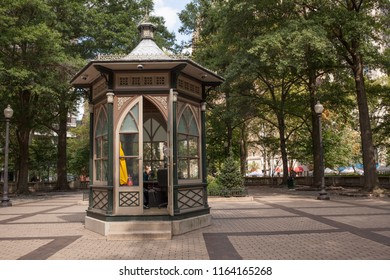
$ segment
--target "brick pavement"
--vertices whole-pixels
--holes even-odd
[[[170,240],[146,241],[107,241],[104,237],[84,229],[84,221],[86,206],[81,203],[83,193],[65,193],[61,195],[47,196],[40,199],[13,199],[14,206],[0,209],[0,259],[5,260],[27,259],[32,260],[121,260],[135,259],[140,260],[206,260],[210,259],[255,260],[259,259],[272,260],[390,260],[390,198],[355,198],[332,195],[329,201],[316,200],[316,192],[301,192],[275,188],[262,187],[248,189],[253,200],[224,200],[210,199],[211,213],[213,217],[211,226],[179,236],[175,236]]]

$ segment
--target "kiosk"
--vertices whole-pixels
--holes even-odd
[[[110,239],[164,239],[209,225],[211,218],[207,197],[205,125],[206,95],[209,90],[223,83],[223,78],[189,59],[173,57],[159,48],[153,39],[155,26],[147,20],[139,25],[142,40],[129,55],[101,55],[91,61],[74,76],[70,83],[76,88],[82,88],[88,93],[90,118],[90,172],[89,203],[85,223],[86,228],[103,235]]]

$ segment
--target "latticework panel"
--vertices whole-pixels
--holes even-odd
[[[182,189],[178,191],[178,207],[180,210],[194,208],[200,207],[204,205],[203,188],[197,188],[195,189]]]
[[[119,195],[119,206],[122,207],[138,207],[140,204],[140,197],[139,192],[120,192]]]
[[[108,192],[106,191],[93,190],[93,203],[92,208],[106,211],[108,208]]]

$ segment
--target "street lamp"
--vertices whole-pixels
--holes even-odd
[[[6,130],[5,141],[4,154],[5,152],[4,161],[4,177],[3,190],[1,206],[2,207],[12,206],[12,204],[9,198],[8,197],[8,163],[9,143],[9,122],[13,115],[13,111],[9,104],[5,110],[4,109],[4,113],[6,124]]]
[[[330,198],[327,193],[325,189],[324,167],[323,143],[322,140],[322,126],[321,119],[324,108],[322,104],[318,101],[316,105],[314,106],[315,114],[316,112],[318,118],[320,147],[320,152],[319,150],[320,158],[320,162],[318,170],[320,172],[321,178],[321,189],[317,198],[319,200],[329,200]]]

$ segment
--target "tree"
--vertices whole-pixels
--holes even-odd
[[[140,1],[131,0],[121,1],[104,1],[98,0],[88,1],[88,10],[82,1],[56,1],[49,2],[56,16],[56,21],[53,27],[61,33],[64,39],[64,48],[69,57],[68,61],[72,62],[59,69],[59,75],[56,79],[57,83],[53,85],[57,94],[57,111],[52,121],[45,120],[45,124],[50,124],[51,129],[58,134],[58,154],[57,171],[58,175],[57,188],[62,189],[67,188],[67,156],[66,152],[67,138],[67,122],[69,115],[75,111],[75,104],[80,98],[80,91],[70,90],[69,80],[85,62],[76,61],[78,57],[91,58],[99,53],[122,54],[130,52],[138,41],[138,34],[137,25],[148,11],[152,10],[152,1],[148,0]],[[169,49],[173,44],[174,37],[164,26],[161,18],[156,17],[152,19],[158,26],[156,40],[163,46]]]
[[[375,80],[370,80],[367,84],[368,98],[369,102],[369,106],[371,114],[371,122],[373,129],[374,136],[374,141],[376,148],[378,152],[378,162],[382,165],[386,164],[390,165],[390,141],[389,137],[390,133],[390,97],[389,90],[390,82],[389,77],[381,77]]]
[[[218,185],[222,186],[227,189],[230,190],[237,188],[242,188],[243,186],[243,177],[241,173],[240,172],[240,168],[238,162],[234,160],[233,156],[231,154],[230,156],[226,158],[222,166],[222,168],[220,174],[217,178],[217,181]]]
[[[272,5],[267,1],[214,1],[210,4],[205,1],[195,1],[197,7],[190,6],[188,12],[182,14],[185,21],[185,29],[198,28],[200,32],[200,36],[196,42],[195,58],[199,58],[222,70],[226,79],[226,84],[223,89],[226,95],[226,101],[228,114],[232,114],[235,105],[229,107],[230,97],[234,91],[236,96],[250,100],[251,107],[244,107],[248,110],[256,104],[257,109],[253,110],[256,114],[274,126],[279,131],[280,151],[282,155],[284,170],[288,170],[288,165],[286,143],[290,134],[296,129],[294,124],[289,134],[287,131],[286,118],[290,114],[292,107],[289,105],[293,92],[299,92],[299,79],[294,68],[294,57],[290,57],[294,50],[290,47],[295,38],[291,34],[291,30],[283,27],[281,20],[286,21],[297,14],[291,8],[291,2],[287,1],[289,5],[282,5],[278,2]],[[234,115],[234,122],[239,123],[245,123],[248,119],[243,118],[239,115]],[[284,171],[284,182],[287,182],[288,173]],[[233,127],[230,120],[227,124],[229,133],[229,126]],[[199,16],[195,20],[190,18],[195,15]]]
[[[80,97],[77,91],[70,90],[69,80],[85,62],[80,62],[82,58],[91,58],[100,52],[106,53],[127,52],[133,48],[138,40],[137,24],[148,11],[152,10],[153,4],[152,0],[100,1],[102,0],[84,1],[71,0],[67,1],[25,0],[5,0],[0,4],[0,93],[6,104],[10,103],[16,112],[13,121],[17,128],[17,135],[19,150],[18,175],[18,191],[27,192],[27,188],[29,165],[29,144],[32,131],[39,126],[46,125],[58,134],[58,153],[57,169],[58,177],[57,188],[62,189],[67,188],[67,168],[66,139],[68,114],[74,111],[75,103]],[[171,47],[174,36],[164,28],[162,18],[154,17],[153,21],[160,23],[156,39],[167,48]]]
[[[311,133],[314,165],[317,166],[319,161],[319,128],[314,108],[315,103],[320,99],[322,103],[329,102],[329,97],[338,94],[340,90],[327,92],[321,89],[325,81],[333,83],[343,89],[346,81],[338,75],[353,77],[358,110],[366,189],[371,190],[378,185],[375,167],[374,149],[370,121],[370,114],[367,104],[367,92],[365,82],[367,70],[388,67],[386,57],[387,51],[381,52],[382,47],[388,45],[389,7],[390,3],[384,0],[372,1],[322,1],[318,0],[304,1],[254,1],[223,0],[205,1],[193,1],[186,12],[181,14],[184,21],[183,31],[187,31],[197,29],[199,36],[193,43],[196,47],[195,58],[210,62],[209,68],[219,69],[226,78],[227,83],[252,83],[253,91],[264,95],[257,103],[269,106],[272,102],[265,102],[264,96],[268,93],[273,101],[272,113],[278,121],[282,156],[285,139],[283,135],[289,121],[293,119],[300,119],[309,129]],[[301,106],[297,111],[299,115],[288,109],[293,108],[295,96],[306,95],[305,107],[311,108],[311,113]],[[319,185],[322,174],[315,168],[315,185]],[[349,104],[349,100],[340,99],[341,105],[337,104],[338,108]],[[311,116],[311,124],[307,125],[307,116]],[[254,78],[253,72],[260,76]],[[285,91],[290,88],[291,92]]]
[[[383,65],[381,55],[376,45],[385,43],[387,28],[386,23],[388,23],[390,6],[389,1],[362,1],[348,0],[343,2],[337,1],[312,1],[314,5],[310,7],[316,15],[322,19],[323,25],[327,31],[329,40],[334,46],[336,52],[339,57],[342,64],[350,69],[354,78],[355,84],[355,90],[359,115],[359,120],[364,172],[364,187],[366,191],[371,191],[380,186],[376,171],[375,149],[373,140],[365,81],[365,69],[368,67],[379,67]]]
[[[147,14],[153,10],[153,0],[125,0],[121,1],[113,0],[93,0],[87,1],[88,8],[86,11],[85,31],[82,37],[77,38],[78,43],[76,47],[82,57],[90,59],[99,54],[129,54],[139,42],[139,33],[137,26]],[[165,26],[163,18],[159,17],[150,17],[151,21],[156,24],[157,28],[155,35],[156,42],[161,47],[174,51],[174,34],[169,32]]]
[[[55,166],[57,159],[57,148],[55,142],[55,138],[51,138],[47,137],[47,133],[51,132],[43,129],[39,131],[44,133],[39,137],[34,137],[31,144],[30,149],[30,158],[29,169],[37,179],[49,179],[51,172],[55,174]],[[29,180],[31,181],[32,176]]]
[[[4,0],[0,10],[1,33],[0,40],[0,59],[2,68],[0,74],[0,83],[2,87],[2,97],[10,103],[15,112],[13,121],[16,125],[16,135],[19,147],[18,174],[18,191],[23,192],[28,191],[28,166],[30,133],[38,126],[37,118],[51,113],[46,110],[42,110],[42,99],[47,98],[55,92],[50,87],[51,75],[63,62],[65,57],[61,43],[61,34],[51,28],[50,23],[56,18],[44,1],[30,1],[22,0],[18,1]]]
[[[68,140],[68,152],[69,172],[76,175],[89,176],[89,155],[90,151],[89,142],[89,118],[84,118],[82,124],[76,128],[69,130],[73,137]]]

